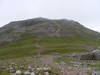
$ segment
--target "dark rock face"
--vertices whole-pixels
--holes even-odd
[[[92,53],[88,54],[86,54],[81,56],[80,60],[100,60],[100,55],[98,54],[99,55]]]
[[[24,34],[28,33],[32,35],[32,36],[45,37],[45,36],[52,37],[80,37],[78,36],[88,39],[92,39],[92,40],[96,39],[100,39],[100,33],[93,31],[87,28],[86,28],[79,23],[71,20],[61,19],[63,20],[53,20],[42,18],[34,18],[36,19],[31,19],[27,20],[19,21],[12,22],[4,26],[5,27],[0,28],[0,41],[11,41],[17,39],[19,39],[22,34]]]
[[[82,55],[80,59],[83,60],[94,60],[95,57],[94,54],[84,54],[86,55]]]

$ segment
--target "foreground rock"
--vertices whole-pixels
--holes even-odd
[[[82,55],[80,59],[83,60],[100,60],[100,50],[95,50],[90,53]]]

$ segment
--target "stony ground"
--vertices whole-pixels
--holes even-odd
[[[84,68],[79,67],[75,67],[67,64],[68,63],[58,63],[53,60],[55,59],[53,55],[44,55],[39,58],[34,58],[28,57],[21,61],[20,60],[16,60],[15,63],[17,61],[17,63],[21,63],[22,65],[24,64],[25,65],[29,65],[34,66],[35,65],[36,66],[47,65],[54,68],[59,69],[59,71],[58,75],[88,75],[84,72],[86,71],[82,69]],[[12,60],[9,62],[13,61],[14,62],[14,60]],[[84,69],[86,69],[85,67]],[[18,62],[19,61],[21,62]],[[22,62],[23,62],[24,63],[22,63]],[[5,70],[5,72],[6,72],[6,71]],[[56,71],[55,70],[55,72],[56,72]]]
[[[42,61],[43,64],[47,64],[53,67],[60,68],[62,70],[62,74],[60,75],[79,75],[77,74],[82,75],[87,75],[85,74],[87,73],[83,72],[82,68],[70,66],[66,64],[59,64],[53,61],[53,59],[54,61],[53,56],[47,55],[43,57],[41,61]]]

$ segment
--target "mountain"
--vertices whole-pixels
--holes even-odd
[[[96,32],[85,27],[79,23],[75,21],[71,20],[64,19],[58,20],[54,20],[43,18],[34,18],[36,19],[32,19],[19,21],[10,22],[10,23],[0,28],[0,60],[5,59],[9,59],[32,56],[37,54],[38,53],[45,54],[60,53],[64,54],[65,53],[69,54],[72,53],[82,53],[87,52],[91,50],[96,49],[100,44],[100,33]]]
[[[52,37],[82,37],[86,39],[90,39],[94,40],[96,39],[100,39],[100,33],[96,32],[85,27],[79,23],[75,21],[71,20],[64,19],[58,20],[52,20],[44,18],[34,18],[36,19],[32,19],[20,21],[15,21],[8,24],[1,28],[0,29],[0,41],[11,41],[16,39],[20,39],[21,37],[21,35],[26,34],[31,34],[32,36],[45,37],[45,36]]]

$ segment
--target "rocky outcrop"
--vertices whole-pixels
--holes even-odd
[[[82,55],[81,56],[80,60],[100,60],[100,50],[95,50],[90,53]]]

